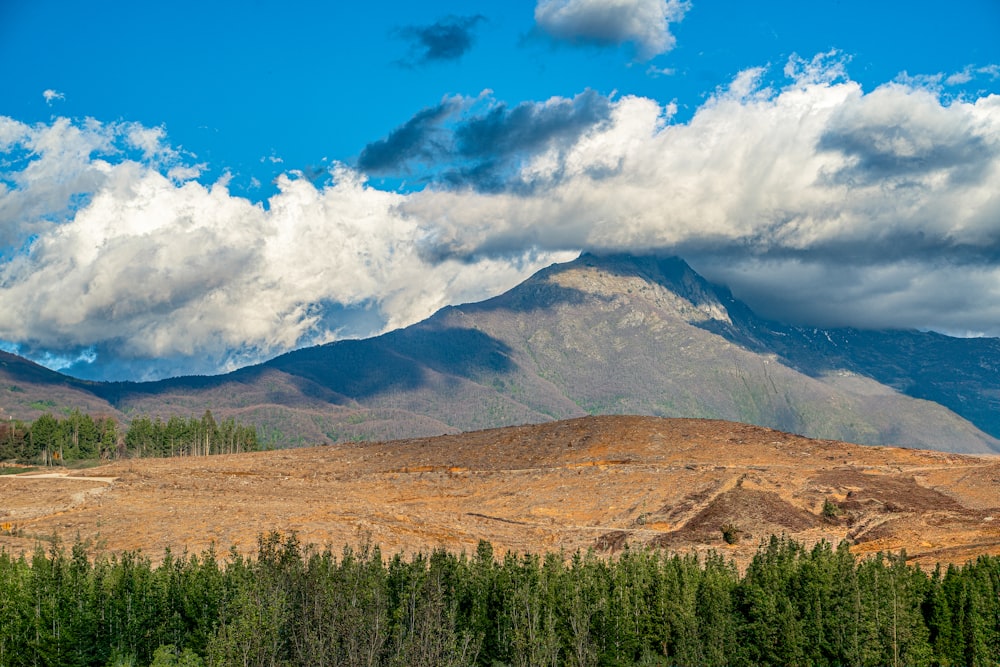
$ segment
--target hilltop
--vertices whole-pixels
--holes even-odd
[[[220,456],[122,461],[83,471],[0,476],[0,496],[4,497],[0,546],[14,552],[33,549],[39,540],[56,534],[65,543],[81,537],[95,551],[116,552],[139,549],[157,560],[167,546],[197,552],[211,545],[253,552],[259,532],[296,530],[303,542],[338,546],[369,541],[389,552],[425,550],[441,547],[472,552],[481,538],[492,542],[499,552],[593,549],[609,553],[629,547],[660,546],[683,552],[713,549],[744,562],[770,534],[786,534],[804,542],[849,540],[858,554],[904,549],[917,563],[962,562],[981,553],[1000,554],[1000,459],[919,450],[861,446],[835,441],[809,439],[766,428],[715,420],[611,416],[591,417],[428,438]]]

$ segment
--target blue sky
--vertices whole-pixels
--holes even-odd
[[[0,100],[0,310],[3,347],[79,376],[114,379],[225,371],[306,344],[373,334],[421,319],[443,305],[484,298],[515,284],[538,268],[586,250],[678,252],[709,277],[725,283],[762,313],[807,324],[929,328],[959,335],[1000,335],[1000,39],[1000,3],[990,0],[950,2],[678,2],[674,0],[541,0],[537,2],[231,3],[19,2],[0,3],[0,61],[7,63]]]

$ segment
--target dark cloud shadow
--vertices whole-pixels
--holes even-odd
[[[442,131],[441,126],[445,119],[457,109],[454,102],[443,102],[439,105],[423,109],[402,125],[391,132],[387,137],[368,144],[361,152],[358,159],[358,169],[369,173],[384,174],[405,169],[408,163],[421,160],[430,161],[436,160],[439,154],[448,152],[446,145],[447,137],[441,137]]]
[[[516,169],[519,163],[548,149],[569,147],[588,131],[610,120],[612,100],[589,89],[570,99],[555,98],[544,102],[524,102],[512,107],[502,103],[491,104],[487,109],[478,113],[466,113],[457,118],[462,101],[449,100],[435,107],[423,109],[384,138],[366,145],[359,156],[358,168],[363,171],[382,175],[409,170],[414,163],[425,163],[425,180],[456,188],[468,187],[481,192],[513,191],[528,192],[532,186],[516,178]]]
[[[396,35],[411,44],[411,57],[397,63],[410,68],[415,65],[446,61],[454,61],[459,59],[472,48],[475,38],[475,29],[478,23],[488,20],[485,16],[479,14],[471,16],[448,16],[430,25],[406,26],[396,30]]]
[[[611,113],[611,100],[589,89],[571,99],[566,99],[548,103],[525,102],[511,108],[502,102],[482,115],[472,117],[455,129],[456,150],[461,157],[476,158],[534,151],[556,141],[569,144],[587,130],[609,118]]]
[[[852,159],[852,163],[831,175],[830,182],[840,185],[870,185],[889,180],[898,182],[941,171],[949,172],[952,183],[966,185],[979,182],[986,174],[996,156],[996,150],[974,133],[945,138],[930,136],[918,127],[902,124],[898,125],[865,125],[832,129],[820,137],[818,150],[838,152]]]

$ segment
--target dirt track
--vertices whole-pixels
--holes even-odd
[[[260,532],[295,530],[303,541],[335,548],[369,539],[389,552],[443,547],[472,551],[480,538],[491,541],[497,550],[534,551],[657,544],[684,551],[715,549],[745,561],[768,534],[785,532],[803,541],[851,539],[860,553],[904,548],[916,562],[962,562],[981,553],[1000,554],[1000,463],[998,459],[810,440],[767,429],[725,422],[624,417],[601,417],[428,439],[199,458],[124,461],[70,474],[0,476],[0,545],[11,552],[29,551],[57,536],[65,544],[81,537],[95,553],[140,550],[157,561],[166,547],[198,553],[212,544],[219,550],[253,551]],[[732,524],[739,542],[725,544],[721,527]]]

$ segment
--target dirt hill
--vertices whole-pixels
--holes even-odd
[[[904,549],[917,563],[962,562],[981,553],[1000,553],[1000,459],[907,449],[858,446],[835,441],[813,440],[765,428],[722,421],[613,416],[594,417],[431,438],[196,458],[122,461],[83,471],[0,476],[0,546],[18,554],[57,535],[65,545],[80,537],[99,553],[140,549],[156,561],[166,548],[199,552],[214,543],[221,552],[232,546],[250,553],[261,531],[297,531],[303,542],[335,547],[369,540],[389,552],[437,548],[473,551],[478,540],[490,540],[498,551],[606,550],[657,544],[681,551],[715,549],[744,562],[770,533],[785,533],[805,542],[851,540],[857,553]]]

